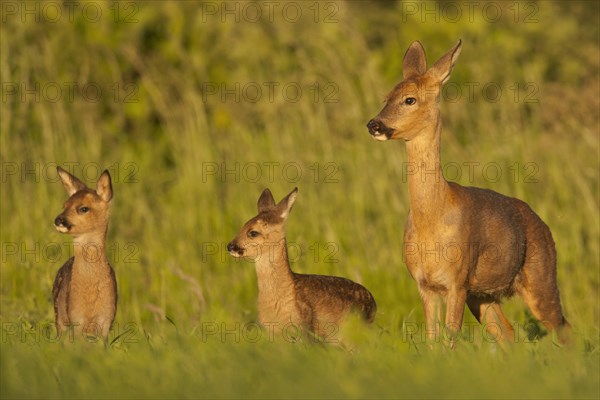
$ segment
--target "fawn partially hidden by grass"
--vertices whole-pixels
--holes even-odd
[[[356,311],[370,324],[374,319],[377,307],[372,294],[362,285],[341,277],[293,273],[289,265],[284,225],[297,196],[296,188],[277,204],[268,188],[263,191],[258,201],[258,215],[246,222],[236,237],[227,246],[229,253],[235,257],[243,257],[251,259],[255,262],[258,284],[258,305],[259,321],[263,326],[276,325],[275,328],[281,328],[290,323],[303,330],[307,330],[320,338],[326,337],[344,318],[351,311]]]
[[[367,124],[370,134],[377,140],[405,140],[409,162],[415,169],[408,177],[410,209],[404,232],[404,255],[409,272],[416,281],[424,307],[428,338],[438,338],[439,332],[438,322],[442,316],[440,296],[446,300],[445,328],[455,336],[461,330],[465,302],[476,318],[490,330],[502,329],[504,340],[513,336],[513,328],[501,310],[500,301],[502,297],[520,294],[535,317],[551,330],[556,329],[561,342],[569,342],[569,326],[562,312],[557,281],[555,245],[549,228],[525,202],[489,190],[463,186],[444,180],[440,159],[441,121],[439,103],[441,87],[447,80],[461,49],[461,41],[427,70],[424,49],[419,42],[412,43],[403,60],[403,81],[396,85],[388,96],[381,112]]]
[[[106,257],[105,246],[111,200],[113,195],[110,174],[105,170],[98,179],[96,190],[89,189],[78,179],[58,166],[58,174],[70,198],[65,202],[63,212],[55,218],[54,224],[58,231],[73,236],[74,254],[59,270],[56,276],[52,291],[57,329],[61,332],[70,329],[92,337],[102,337],[106,343],[110,328],[115,317],[117,302],[117,286],[114,272]]]

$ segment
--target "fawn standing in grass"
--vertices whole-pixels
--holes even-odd
[[[74,257],[70,258],[58,271],[52,290],[57,329],[62,332],[71,327],[87,336],[102,336],[106,342],[110,328],[115,317],[117,301],[117,286],[114,272],[107,260],[105,252],[105,244],[109,217],[110,203],[113,194],[110,175],[106,170],[101,174],[95,191],[87,187],[78,179],[58,166],[58,174],[69,196],[61,214],[57,216],[54,222],[56,228],[59,232],[71,234],[74,239]]]
[[[461,329],[465,302],[475,317],[493,334],[498,334],[497,329],[501,327],[502,339],[509,339],[514,330],[500,308],[500,298],[518,293],[522,297],[534,316],[550,329],[556,329],[561,343],[569,342],[569,326],[562,313],[557,280],[555,245],[550,230],[525,202],[490,190],[462,186],[445,180],[441,171],[440,155],[441,125],[439,102],[441,87],[447,80],[461,49],[461,41],[427,70],[424,49],[419,42],[412,43],[405,55],[403,63],[403,80],[391,91],[381,112],[367,124],[370,134],[377,140],[405,140],[409,162],[415,173],[408,176],[410,210],[404,233],[404,255],[409,272],[416,281],[424,307],[428,339],[438,338],[441,313],[440,295],[446,302],[445,327],[453,340]]]
[[[255,261],[259,292],[258,297],[259,322],[264,326],[274,325],[280,329],[291,323],[298,329],[307,329],[319,338],[323,338],[337,329],[333,324],[339,324],[350,311],[355,310],[369,323],[373,321],[376,311],[376,303],[371,293],[363,286],[345,278],[331,276],[300,274],[294,273],[290,268],[288,260],[284,226],[297,195],[297,187],[277,204],[268,188],[263,191],[258,201],[258,215],[246,222],[234,240],[228,244],[227,249],[235,257],[245,257]]]

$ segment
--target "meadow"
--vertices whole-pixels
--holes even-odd
[[[599,302],[600,273],[599,162],[599,6],[597,2],[289,2],[6,2],[1,3],[0,58],[1,265],[0,270],[0,398],[596,398],[600,397]],[[466,185],[485,187],[527,201],[551,228],[558,252],[558,279],[565,314],[573,327],[574,346],[564,349],[538,324],[519,298],[507,300],[503,309],[518,329],[513,345],[504,353],[466,311],[462,340],[454,351],[443,342],[424,346],[423,313],[417,289],[402,259],[402,236],[408,210],[407,163],[404,143],[372,141],[364,125],[381,109],[385,95],[402,77],[402,55],[413,39],[423,42],[430,64],[452,47],[461,38],[464,47],[442,96],[442,158],[447,179]],[[256,215],[256,199],[267,186],[278,200],[297,186],[300,191],[286,228],[292,267],[297,272],[341,275],[360,282],[372,291],[378,303],[378,316],[371,327],[352,320],[330,339],[344,338],[344,345],[295,343],[256,327],[257,284],[253,263],[229,257],[225,247],[246,220]],[[55,173],[59,164],[92,185],[106,167],[113,177],[114,197],[108,235],[109,256],[118,277],[119,304],[109,346],[55,337],[51,291],[55,273],[72,253],[71,238],[56,231],[52,223],[67,197]]]

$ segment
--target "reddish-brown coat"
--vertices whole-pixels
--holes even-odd
[[[291,271],[288,260],[284,224],[295,200],[297,190],[295,189],[276,206],[271,192],[265,188],[258,202],[259,214],[244,225],[236,237],[228,245],[228,250],[233,256],[249,258],[255,261],[259,293],[258,302],[259,322],[265,326],[270,326],[280,329],[291,323],[301,329],[307,329],[322,339],[336,329],[350,311],[355,311],[369,323],[374,320],[377,307],[373,296],[365,287],[346,278],[331,276],[300,274]]]
[[[523,201],[489,190],[463,186],[446,181],[442,174],[440,158],[441,124],[439,101],[441,87],[448,79],[461,48],[460,42],[427,70],[424,50],[420,42],[414,42],[408,49],[404,59],[404,80],[396,86],[388,96],[384,108],[367,126],[372,136],[379,140],[403,139],[406,143],[409,163],[414,168],[408,176],[410,210],[404,233],[404,250],[406,264],[418,287],[424,305],[428,334],[431,339],[439,335],[438,321],[442,319],[441,296],[446,302],[445,324],[447,331],[456,333],[461,327],[465,303],[481,323],[489,323],[494,330],[499,323],[503,330],[503,339],[510,340],[513,330],[500,307],[501,298],[515,294],[521,295],[535,316],[550,329],[557,329],[561,342],[567,342],[569,326],[562,313],[556,276],[556,255],[554,242],[549,228]]]
[[[106,257],[105,246],[112,192],[111,180],[108,171],[104,171],[98,181],[96,190],[89,189],[75,177],[59,167],[58,173],[70,198],[65,202],[63,211],[54,221],[58,231],[72,235],[74,239],[74,257],[70,258],[59,270],[56,276],[52,291],[57,329],[61,332],[71,329],[76,333],[107,339],[109,331],[115,316],[117,303],[117,286],[114,272]]]

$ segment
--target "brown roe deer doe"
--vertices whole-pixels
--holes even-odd
[[[535,317],[551,330],[556,329],[561,343],[569,342],[569,325],[562,313],[557,280],[555,245],[550,230],[525,202],[490,190],[462,186],[445,180],[442,174],[440,158],[441,124],[439,101],[441,87],[449,78],[453,66],[460,53],[461,41],[428,70],[426,66],[425,51],[419,42],[412,43],[405,55],[403,63],[403,81],[396,85],[386,99],[386,104],[379,114],[367,124],[370,134],[377,140],[405,140],[409,164],[414,170],[408,176],[410,209],[404,232],[404,255],[409,272],[415,280],[424,306],[428,339],[437,339],[440,332],[438,324],[442,317],[440,297],[444,297],[446,304],[445,327],[451,338],[452,345],[462,326],[465,302],[480,323],[485,324],[491,334],[497,335],[500,326],[503,339],[508,340],[515,332],[500,308],[500,299],[515,294],[521,295]]]
[[[99,177],[95,191],[87,187],[78,179],[58,166],[58,174],[69,196],[60,215],[56,217],[54,223],[57,231],[73,235],[74,255],[58,271],[52,290],[57,329],[61,332],[71,329],[75,332],[80,332],[87,336],[96,337],[102,336],[106,344],[109,331],[115,316],[117,301],[117,286],[114,272],[106,257],[105,246],[111,200],[113,195],[110,174],[105,170]]]
[[[258,201],[258,215],[246,222],[236,237],[226,247],[233,257],[244,257],[254,260],[258,284],[258,305],[259,321],[264,327],[273,326],[279,330],[292,323],[297,329],[307,330],[321,339],[329,339],[337,330],[338,325],[351,310],[357,311],[369,324],[374,320],[377,307],[373,296],[365,287],[348,279],[332,276],[301,274],[295,273],[290,269],[288,257],[284,226],[297,195],[297,187],[276,205],[269,188],[263,191]]]

